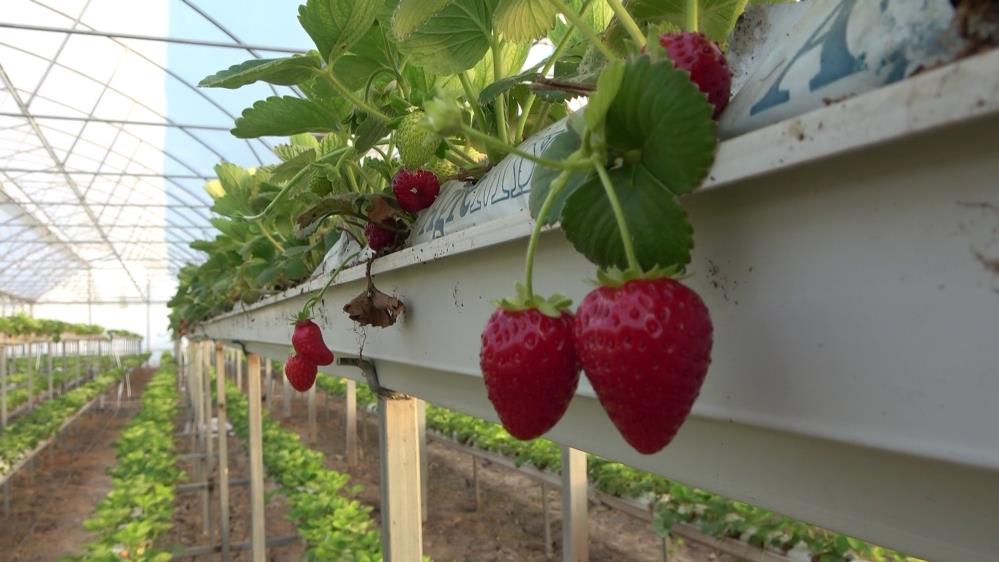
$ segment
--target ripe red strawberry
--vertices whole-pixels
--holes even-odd
[[[663,33],[660,37],[660,43],[666,50],[668,56],[677,68],[688,71],[692,80],[715,107],[714,117],[717,118],[727,105],[731,90],[731,73],[721,49],[712,41],[702,34],[690,32]]]
[[[583,367],[603,407],[626,441],[640,453],[651,454],[665,447],[672,439],[686,418],[699,392],[709,365],[712,342],[712,325],[707,308],[695,292],[672,278],[630,280],[619,287],[602,286],[590,292],[579,306],[574,329],[576,349]]]
[[[364,230],[365,237],[372,250],[379,254],[386,253],[396,249],[404,242],[406,234],[405,229],[405,225],[400,220],[395,220],[394,226],[388,228],[381,225],[369,222],[366,226]]]
[[[292,338],[292,344],[298,356],[318,365],[329,365],[334,361],[334,356],[323,340],[321,329],[311,319],[303,319],[296,322]]]
[[[315,382],[318,370],[316,364],[298,355],[293,355],[286,360],[285,369],[285,374],[291,386],[296,390],[300,392],[305,392],[309,390]]]
[[[575,391],[579,377],[579,364],[574,350],[572,330],[573,316],[565,311],[557,318],[546,315],[535,309],[513,311],[498,309],[490,317],[481,336],[480,364],[490,400],[495,408],[504,427],[516,438],[526,440],[538,437],[553,427],[564,414]]]
[[[435,173],[429,170],[421,169],[412,170],[406,169],[400,169],[392,179],[392,189],[401,208],[410,212],[415,213],[427,208],[436,200],[440,190],[440,183]]]

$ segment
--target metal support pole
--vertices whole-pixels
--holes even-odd
[[[346,424],[345,422],[346,432],[345,440],[346,446],[346,456],[348,468],[352,469],[357,467],[358,459],[357,407],[356,394],[356,381],[347,378],[346,385]]]
[[[225,367],[224,346],[220,343],[215,344],[216,367],[217,371],[216,378],[218,433],[219,462],[218,479],[220,483],[220,515],[221,519],[220,532],[222,560],[226,562],[230,560],[229,544],[230,540],[229,503],[229,478],[227,432],[227,418],[224,371]]]
[[[587,480],[587,457],[585,452],[567,447],[562,447],[561,475],[562,479],[562,506],[563,558],[564,562],[588,562],[588,536],[587,511],[588,507]]]
[[[380,451],[382,531],[383,554],[385,562],[408,562],[420,560],[422,555],[422,509],[420,481],[420,457],[416,400],[410,397],[389,398],[379,396],[379,407]]]
[[[260,356],[251,352],[248,356],[249,442],[252,527],[253,562],[265,562],[265,553],[264,473],[262,451],[261,377]]]

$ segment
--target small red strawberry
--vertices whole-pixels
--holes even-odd
[[[318,370],[316,364],[298,355],[293,355],[285,362],[285,374],[291,386],[296,390],[300,392],[305,392],[309,390],[315,382]]]
[[[677,68],[688,71],[691,79],[708,98],[715,108],[714,117],[717,118],[727,105],[731,90],[731,74],[724,55],[718,45],[702,34],[694,32],[663,33],[660,37],[660,43],[666,50],[668,56]]]
[[[526,440],[538,437],[553,427],[563,416],[576,389],[579,377],[579,365],[574,349],[572,330],[573,318],[570,312],[558,311],[556,317],[547,315],[535,308],[523,310],[507,310],[500,308],[491,315],[481,336],[480,363],[489,398],[508,432],[516,438]]]
[[[292,339],[292,344],[298,356],[318,365],[329,365],[334,361],[334,356],[323,340],[321,329],[310,319],[304,318],[296,321]]]
[[[422,169],[400,169],[392,179],[392,189],[401,208],[410,212],[415,213],[427,208],[436,200],[440,190],[440,184],[436,175],[433,171]]]
[[[640,453],[651,454],[665,447],[672,439],[688,415],[694,401],[698,395],[709,365],[713,329],[707,308],[696,293],[679,282],[669,278],[628,280],[618,287],[601,286],[589,293],[578,308],[574,331],[576,349],[584,370],[605,410],[626,441]]]
[[[404,241],[407,233],[403,221],[395,220],[392,226],[384,226],[370,222],[365,226],[364,233],[369,246],[377,254],[388,253],[400,247]]]

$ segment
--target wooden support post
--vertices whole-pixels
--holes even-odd
[[[261,374],[260,356],[254,353],[249,353],[248,360],[249,442],[250,474],[252,525],[252,544],[253,562],[265,562],[265,553],[264,473],[262,451]]]
[[[474,509],[476,512],[480,510],[481,498],[480,494],[479,473],[479,461],[478,456],[472,455],[473,466],[472,464],[473,472],[473,489]]]
[[[27,370],[26,368],[27,378],[27,410],[30,411],[34,409],[34,349],[32,343],[28,343],[26,346]]]
[[[235,361],[236,365],[235,376],[235,382],[237,387],[241,392],[243,389],[242,378],[243,371],[242,367],[243,361],[242,352],[239,350],[235,350]]]
[[[587,457],[585,452],[568,447],[562,447],[561,477],[562,481],[562,506],[563,558],[564,562],[588,562],[588,529]]]
[[[272,367],[273,363],[271,359],[263,359],[263,367],[264,375],[268,385],[267,394],[267,404],[272,410],[275,402],[274,397],[274,376]]]
[[[421,484],[421,492],[422,522],[426,523],[428,519],[429,509],[429,460],[427,446],[426,419],[426,402],[417,398],[417,418],[420,456]]]
[[[352,469],[356,468],[358,461],[357,407],[356,392],[356,381],[347,378],[346,383],[346,403],[345,407],[346,415],[345,425],[346,433],[345,439],[346,449],[346,457],[348,468]]]
[[[5,429],[7,425],[8,412],[7,391],[7,354],[6,347],[0,342],[0,429]]]
[[[48,380],[48,398],[52,399],[54,395],[54,387],[53,350],[53,342],[49,341],[47,343],[46,364]]]
[[[552,559],[554,555],[551,534],[551,519],[548,498],[548,494],[547,483],[541,482],[541,497],[543,520],[543,527],[544,549],[545,555],[547,559]]]
[[[213,413],[209,372],[210,374],[211,341],[199,342],[199,365],[202,393],[202,398],[206,415],[205,443],[206,481],[214,472],[213,461],[214,457],[213,448],[212,427]],[[208,508],[206,522],[206,532],[209,538],[209,542],[214,542],[214,534],[211,504],[211,488],[206,486],[205,493]]]
[[[220,515],[221,519],[220,530],[221,553],[223,562],[228,562],[230,558],[229,545],[230,541],[229,502],[229,478],[227,432],[227,418],[224,371],[225,367],[224,346],[220,343],[215,343],[216,364],[217,368],[216,379],[219,459],[218,480],[220,484]]]
[[[80,341],[76,339],[75,346],[75,376],[76,386],[79,386],[81,382],[81,352]]]
[[[291,386],[286,376],[282,376],[283,385],[282,388],[283,412],[283,417],[286,419],[290,417],[291,413]]]
[[[422,509],[420,481],[420,458],[416,400],[409,397],[389,398],[379,397],[380,461],[381,476],[380,480],[383,554],[385,562],[410,562],[420,560],[422,555]]]
[[[309,390],[307,394],[308,425],[309,439],[311,443],[315,443],[317,439],[318,428],[317,425],[317,413],[316,396],[317,390],[314,384]]]

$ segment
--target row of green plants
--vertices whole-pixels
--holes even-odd
[[[587,462],[589,479],[596,489],[619,497],[644,499],[655,503],[656,514],[653,526],[657,533],[667,535],[676,523],[686,523],[713,537],[739,539],[761,548],[769,548],[785,553],[799,546],[805,546],[814,562],[846,562],[857,560],[876,562],[916,562],[914,558],[850,537],[829,531],[741,502],[733,500],[590,454]],[[511,436],[501,425],[432,405],[427,405],[426,427],[462,444],[513,458],[519,465],[528,464],[538,469],[560,472],[561,452],[559,444],[543,438],[523,442]],[[330,376],[320,376],[315,384],[329,394],[343,397],[346,392],[346,379]],[[360,383],[357,387],[357,402],[363,406],[375,405],[376,397],[366,385]]]
[[[148,383],[141,397],[142,408],[121,434],[115,445],[117,464],[109,470],[113,487],[97,506],[93,515],[84,522],[84,527],[96,535],[85,547],[85,554],[64,559],[94,562],[128,560],[144,562],[166,562],[172,558],[172,552],[156,547],[157,539],[172,527],[176,484],[185,476],[178,467],[173,431],[180,398],[176,386],[176,365],[168,354],[161,361],[161,366]]]
[[[0,436],[0,477],[5,476],[11,469],[40,443],[54,435],[65,421],[79,410],[85,404],[106,390],[108,386],[119,379],[126,369],[139,365],[146,360],[146,355],[127,359],[122,368],[112,369],[98,376],[93,380],[57,398],[46,401],[30,412],[16,419]]]
[[[17,370],[12,374],[7,374],[7,403],[8,411],[12,412],[28,401],[28,380],[26,359],[15,363],[8,360],[8,365],[12,364]],[[75,357],[53,359],[53,385],[57,387],[65,383],[69,383],[75,380],[76,376]],[[32,378],[33,396],[37,397],[48,391],[48,377],[46,373],[36,372]],[[99,363],[94,367],[98,372],[102,372],[112,366],[114,360],[106,356],[99,359]],[[89,365],[94,364],[96,357],[82,359]],[[85,374],[81,368],[81,377]],[[42,364],[46,364],[43,357]]]
[[[33,336],[53,338],[56,342],[62,334],[71,334],[79,336],[97,336],[105,333],[104,328],[98,325],[75,323],[69,323],[58,320],[35,318],[22,313],[12,316],[0,317],[0,334],[10,337]]]
[[[325,467],[323,454],[309,448],[301,443],[298,434],[282,427],[280,423],[271,419],[265,409],[263,413],[263,460],[268,476],[280,486],[280,491],[288,500],[290,507],[290,517],[308,548],[304,559],[314,561],[370,562],[382,560],[380,535],[369,508],[354,498],[362,490],[360,486],[349,486],[349,476]],[[228,412],[235,432],[244,440],[248,438],[248,400],[234,385],[226,383],[226,396]]]

